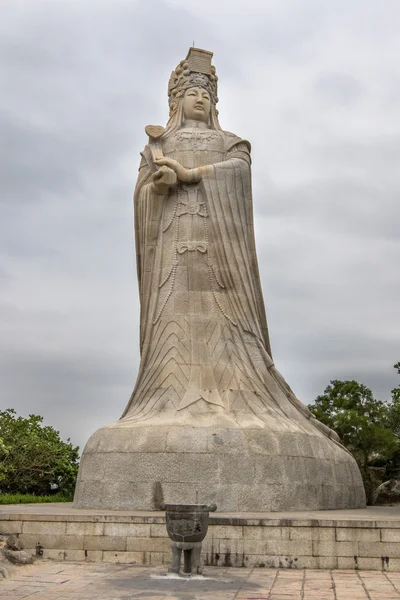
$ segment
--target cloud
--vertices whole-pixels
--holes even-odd
[[[213,50],[219,76],[220,118],[224,128],[250,140],[253,148],[253,180],[258,254],[275,361],[301,399],[309,403],[333,378],[355,378],[371,386],[379,397],[387,399],[398,378],[391,366],[399,360],[400,325],[398,317],[400,236],[398,215],[400,139],[400,78],[398,70],[400,8],[396,0],[387,0],[384,11],[372,0],[297,3],[287,0],[248,0],[245,12],[241,1],[229,0],[194,2],[179,0],[128,1],[90,0],[80,3],[67,0],[5,0],[0,25],[0,62],[7,84],[0,98],[1,161],[0,180],[0,357],[3,407],[12,406],[23,414],[38,413],[81,446],[93,430],[119,417],[133,388],[138,365],[138,303],[132,217],[132,196],[147,123],[165,124],[168,115],[167,88],[168,76],[192,43]]]

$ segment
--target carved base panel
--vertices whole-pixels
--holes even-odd
[[[359,470],[353,458],[339,445],[317,431],[314,436],[297,431],[275,431],[268,429],[141,425],[121,421],[100,429],[91,436],[83,452],[74,503],[77,508],[124,510],[157,510],[162,503],[216,503],[220,512],[292,511],[355,508],[365,507],[365,494]]]

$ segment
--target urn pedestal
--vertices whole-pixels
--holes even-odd
[[[217,507],[214,503],[210,506],[197,504],[190,505],[178,504],[168,504],[161,507],[166,513],[166,525],[168,534],[172,542],[171,546],[172,552],[172,565],[169,569],[169,572],[176,573],[180,573],[182,550],[184,554],[184,565],[183,572],[186,574],[201,574],[200,560],[202,543],[207,533],[209,520],[209,511],[214,512]]]

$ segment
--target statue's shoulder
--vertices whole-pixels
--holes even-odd
[[[225,142],[226,146],[225,147],[227,152],[231,151],[235,146],[240,146],[243,150],[246,149],[250,154],[251,150],[251,146],[250,142],[246,140],[241,138],[235,134],[231,132],[223,130],[222,132],[225,138]]]

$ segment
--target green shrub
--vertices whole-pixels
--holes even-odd
[[[58,485],[58,491],[62,496],[71,497],[74,492],[79,463],[78,447],[71,445],[69,438],[66,443],[60,439],[59,432],[52,427],[43,425],[43,417],[31,414],[28,418],[18,417],[13,409],[8,409],[0,412],[0,494],[32,494],[36,496],[48,496],[52,485]]]

